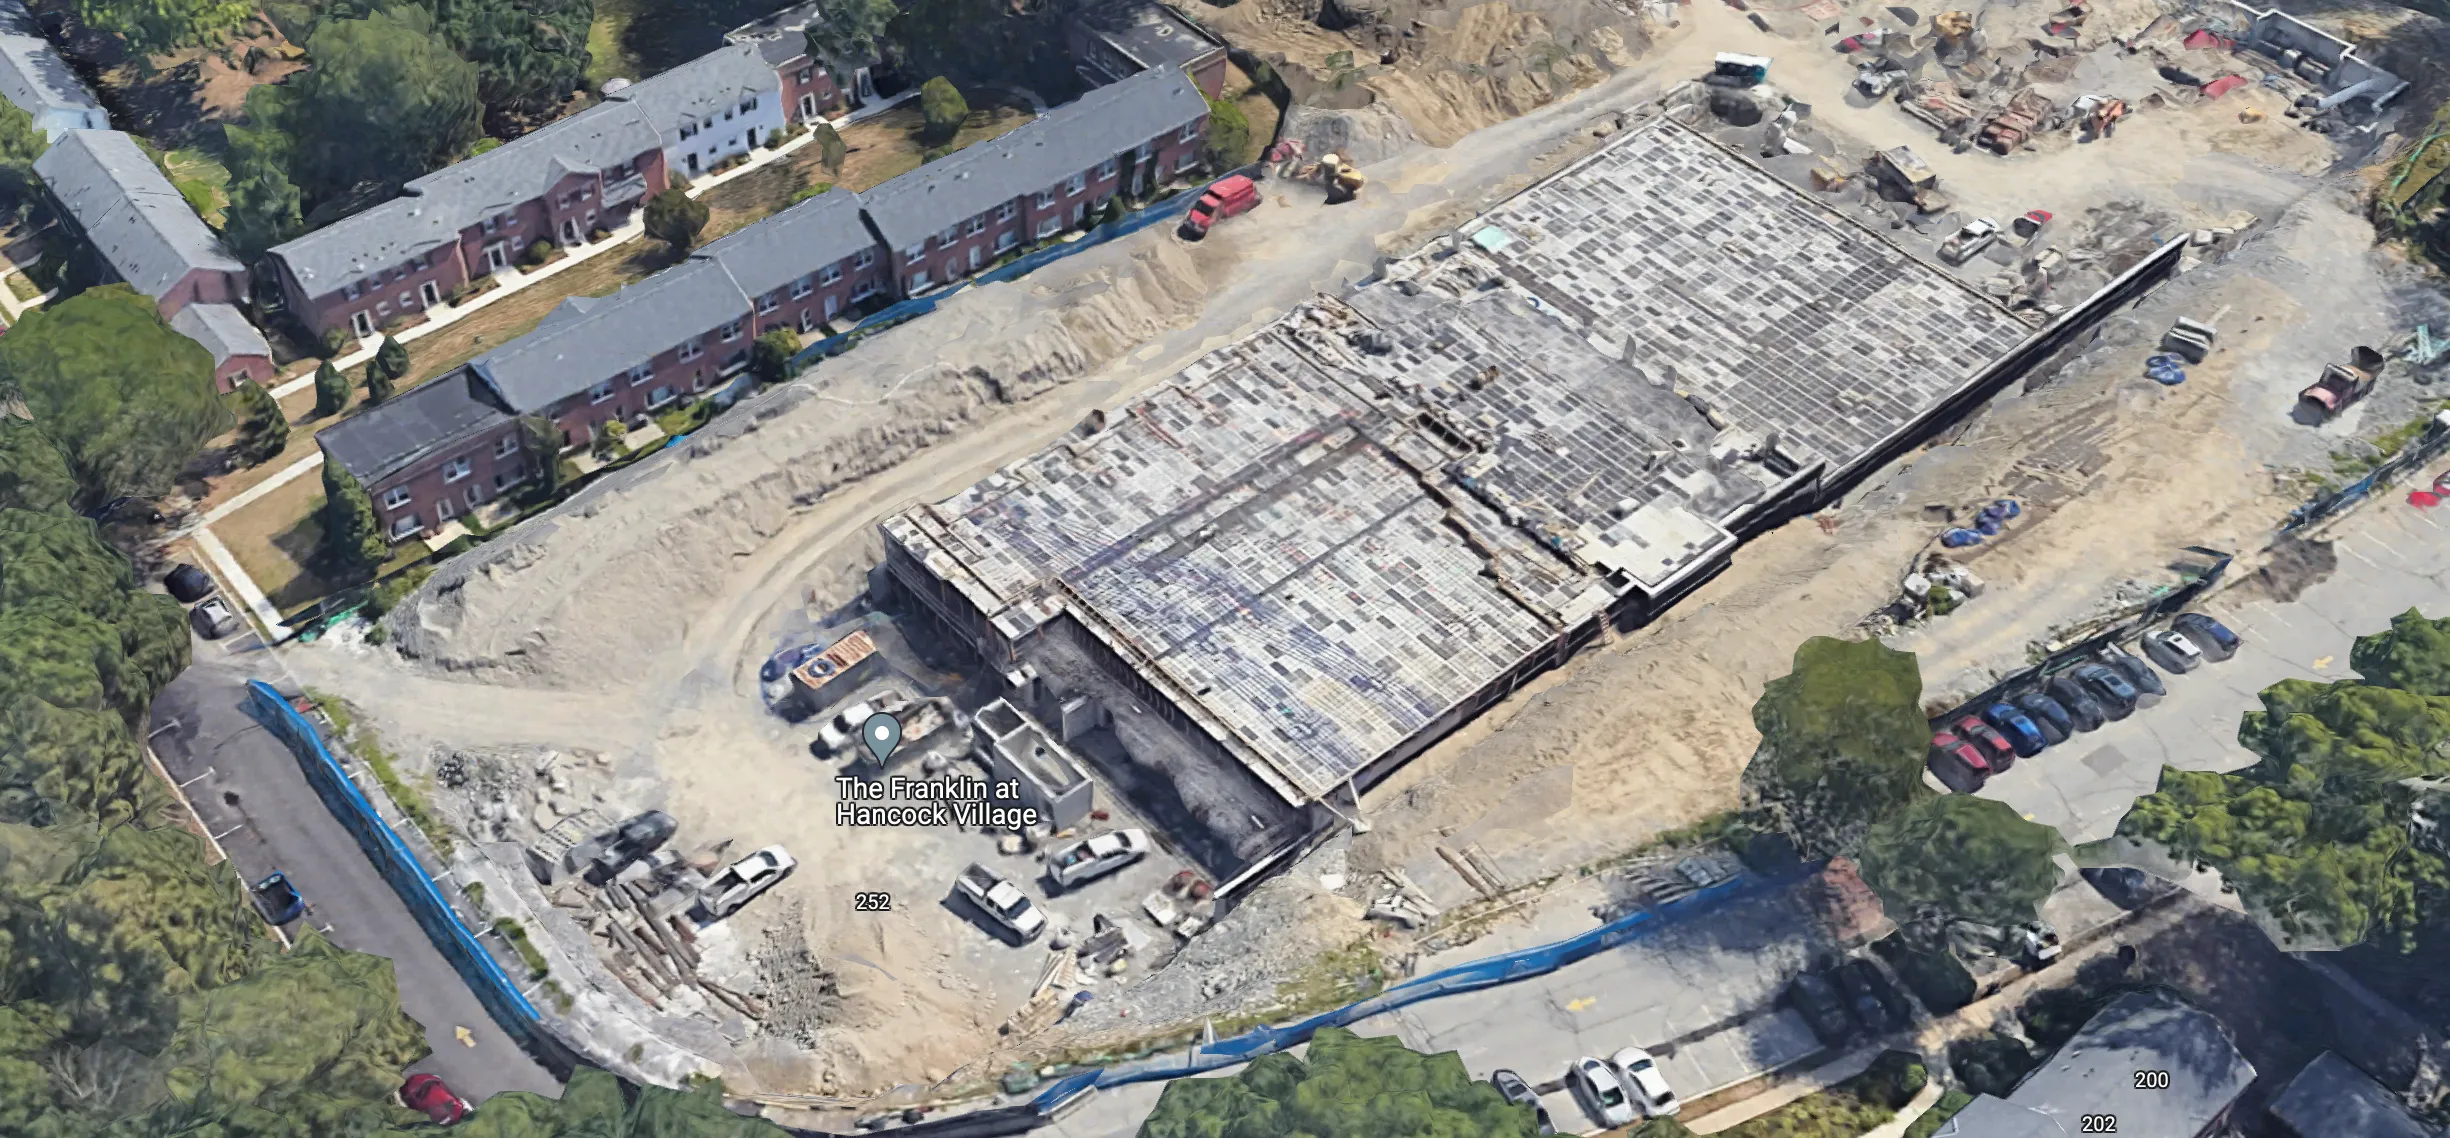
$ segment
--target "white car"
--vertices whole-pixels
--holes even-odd
[[[1980,218],[1965,224],[1961,229],[1944,241],[1939,250],[1940,257],[1952,264],[1963,265],[1998,240],[1999,228],[1996,222],[1988,218]]]
[[[703,905],[709,917],[718,920],[730,915],[787,875],[796,867],[796,862],[781,845],[772,845],[756,852],[729,866],[712,880],[703,894]]]
[[[858,739],[860,729],[877,710],[872,704],[864,700],[845,708],[830,719],[820,728],[819,742],[829,756],[843,756]]]
[[[1645,1114],[1652,1117],[1673,1116],[1681,1110],[1681,1104],[1649,1053],[1637,1047],[1628,1047],[1617,1052],[1610,1060],[1610,1065],[1623,1084],[1640,1104]]]
[[[1636,1118],[1635,1109],[1615,1071],[1598,1059],[1586,1056],[1578,1059],[1567,1069],[1565,1081],[1573,1094],[1602,1127],[1611,1129],[1630,1125]]]
[[[956,881],[956,889],[1019,943],[1026,943],[1044,932],[1047,925],[1046,916],[1019,887],[981,864],[973,863],[962,871]]]
[[[2164,630],[2147,633],[2142,639],[2143,653],[2164,670],[2177,675],[2193,671],[2204,662],[2204,654],[2184,633]]]
[[[1112,832],[1072,842],[1051,852],[1047,860],[1047,877],[1056,887],[1067,888],[1099,877],[1140,860],[1151,848],[1149,836],[1144,830],[1134,828]]]

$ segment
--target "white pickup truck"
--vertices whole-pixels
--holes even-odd
[[[1025,943],[1043,934],[1047,923],[1045,915],[1016,884],[980,864],[972,863],[957,877],[956,890],[1018,942]]]

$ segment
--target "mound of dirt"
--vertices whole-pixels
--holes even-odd
[[[1127,254],[1095,251],[1018,283],[986,287],[968,304],[931,316],[941,336],[884,341],[824,366],[693,436],[685,448],[606,479],[508,537],[450,561],[387,621],[401,653],[443,668],[539,686],[606,689],[639,681],[606,662],[675,659],[694,627],[741,636],[760,613],[708,613],[721,584],[750,567],[804,577],[808,566],[772,563],[797,550],[781,537],[831,493],[892,468],[1004,405],[1024,402],[1111,360],[1195,312],[1207,288],[1179,242],[1142,242]],[[810,589],[813,600],[838,602],[860,586],[857,572],[840,568]]]

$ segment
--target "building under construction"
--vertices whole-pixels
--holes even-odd
[[[1724,566],[1740,539],[1807,509],[2007,382],[2171,258],[2156,255],[2091,302],[2037,332],[1986,297],[1693,131],[1663,119],[1633,130],[1340,298],[1320,298],[1197,362],[1145,396],[943,502],[915,507],[883,523],[891,577],[1007,673],[1049,699],[1097,698],[1112,719],[1082,751],[1105,779],[1219,879],[1247,878],[1378,779],[1614,622],[1639,622]]]

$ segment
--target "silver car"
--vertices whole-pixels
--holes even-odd
[[[1107,833],[1071,842],[1052,851],[1047,858],[1047,877],[1056,888],[1067,888],[1118,870],[1139,860],[1149,852],[1152,844],[1146,831],[1134,828]]]

